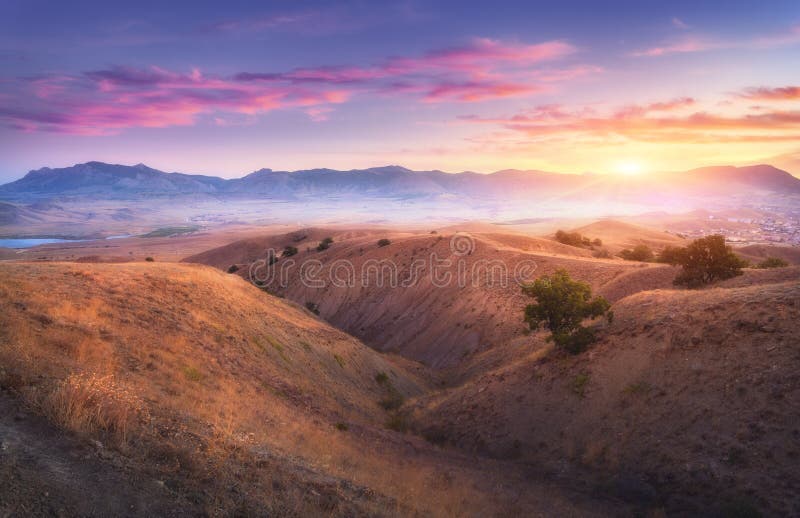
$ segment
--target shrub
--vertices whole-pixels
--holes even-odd
[[[598,258],[610,258],[612,257],[610,253],[607,249],[599,249],[593,253],[593,257]]]
[[[202,378],[202,374],[197,368],[193,367],[186,367],[183,372],[186,379],[193,382],[199,382]]]
[[[523,285],[523,294],[536,299],[536,303],[527,305],[524,310],[525,320],[533,331],[543,325],[551,332],[551,339],[559,346],[574,354],[581,352],[595,339],[594,332],[581,326],[583,319],[604,315],[611,305],[602,297],[592,298],[591,289],[588,284],[578,281],[573,281],[566,270],[560,269],[551,276],[543,276],[532,283]]]
[[[320,313],[318,306],[318,304],[309,301],[305,303],[305,307],[314,314],[319,315]]]
[[[334,358],[341,368],[343,368],[345,367],[345,363],[343,358],[339,355],[337,354],[333,354]]]
[[[380,372],[375,375],[375,380],[378,384],[383,385],[387,384],[389,381],[388,375],[384,372]]]
[[[386,238],[381,238],[383,239],[378,240],[377,245],[378,247],[382,247],[387,246],[391,244],[391,242],[390,240]]]
[[[757,264],[756,268],[764,269],[786,267],[790,266],[788,262],[780,258],[772,257],[768,257],[763,261]]]
[[[156,260],[152,257],[149,256],[145,258],[145,261],[148,262],[153,262]]]
[[[645,262],[649,262],[654,259],[654,255],[651,249],[645,245],[638,245],[632,249],[634,250],[626,249],[622,250],[619,255],[625,260]]]
[[[662,263],[674,265],[680,264],[683,252],[686,248],[679,247],[667,246],[659,253],[656,259],[657,262]]]
[[[286,246],[283,251],[282,253],[282,257],[290,257],[295,255],[298,253],[298,249],[296,247],[292,246]]]
[[[386,423],[387,428],[401,433],[405,433],[409,428],[409,426],[406,417],[402,414],[398,412],[394,412],[389,418]]]
[[[678,262],[682,267],[682,272],[674,279],[673,284],[694,288],[719,280],[731,278],[742,274],[742,269],[747,263],[737,256],[730,247],[725,244],[725,238],[721,235],[714,235],[695,240],[684,249],[678,252]]]
[[[553,334],[552,338],[556,345],[562,348],[571,354],[576,355],[586,350],[588,346],[596,341],[594,330],[584,327],[579,327],[571,333],[565,333]]]
[[[348,431],[349,429],[349,427],[347,423],[341,422],[337,422],[335,426],[337,430],[342,431]]]
[[[584,397],[585,395],[586,387],[589,381],[589,375],[585,373],[581,373],[576,376],[572,381],[570,387],[572,392],[580,397]]]
[[[235,273],[240,270],[239,266],[234,264],[235,265],[231,265],[227,270],[227,273],[231,274]]]
[[[583,237],[580,233],[574,232],[566,232],[562,230],[558,230],[555,235],[555,239],[559,242],[570,246],[581,247],[587,246],[591,244],[591,241],[587,238]]]
[[[317,251],[322,251],[327,250],[334,241],[331,237],[326,237],[319,243],[317,247]]]

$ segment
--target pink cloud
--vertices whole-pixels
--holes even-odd
[[[552,87],[547,85],[568,81],[600,71],[596,66],[584,65],[562,68],[538,68],[541,63],[560,59],[575,52],[575,48],[561,40],[533,44],[510,43],[484,38],[473,40],[466,45],[431,51],[418,56],[391,57],[367,66],[327,66],[300,68],[281,72],[244,72],[228,77],[206,75],[197,69],[183,73],[154,66],[143,68],[116,66],[75,75],[56,75],[13,81],[4,86],[2,93],[10,100],[0,103],[0,121],[17,128],[87,134],[111,134],[133,127],[161,127],[194,125],[205,115],[212,123],[227,122],[226,114],[256,115],[280,109],[292,108],[303,109],[313,121],[325,120],[333,105],[347,102],[355,96],[373,94],[414,97],[425,103],[454,102],[474,102],[535,94]]]
[[[283,108],[323,106],[342,103],[348,99],[349,92],[342,89],[310,89],[303,87],[283,85],[252,85],[222,78],[204,76],[196,69],[190,74],[180,74],[155,67],[144,69],[116,67],[110,69],[90,72],[81,76],[54,76],[46,80],[36,79],[34,85],[35,98],[22,100],[23,110],[6,105],[0,106],[0,119],[10,126],[27,129],[96,135],[113,134],[131,127],[161,127],[193,125],[201,115],[220,113],[255,115]],[[16,86],[23,92],[28,85],[24,82]]]
[[[748,112],[732,115],[723,115],[701,111],[687,111],[695,105],[695,100],[689,97],[660,102],[628,106],[601,113],[591,108],[568,110],[558,105],[547,105],[507,117],[494,118],[466,117],[459,119],[464,123],[493,125],[522,134],[530,138],[616,140],[620,139],[653,142],[712,142],[716,140],[728,142],[743,142],[800,140],[800,111],[783,111],[779,110]]]
[[[678,53],[688,53],[704,51],[720,48],[720,44],[711,41],[694,38],[684,38],[679,41],[634,52],[630,55],[637,57],[655,57]]]
[[[800,86],[785,86],[787,87],[768,88],[764,87],[747,89],[739,94],[740,97],[754,100],[765,101],[775,101],[800,100]]]
[[[795,25],[783,31],[763,36],[740,37],[735,39],[715,38],[696,36],[686,36],[672,42],[633,52],[630,56],[639,57],[655,57],[679,53],[688,53],[727,49],[764,49],[796,45],[800,43],[800,25]]]

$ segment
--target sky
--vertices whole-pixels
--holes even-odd
[[[147,2],[1,0],[0,5],[0,181],[9,181],[39,167],[62,167],[93,160],[127,164],[144,163],[156,169],[237,177],[262,168],[292,170],[319,167],[347,169],[396,164],[415,169],[488,172],[511,168],[577,173],[645,174],[649,171],[680,170],[709,165],[771,163],[792,169],[800,163],[800,1],[625,1],[491,2],[401,1]]]

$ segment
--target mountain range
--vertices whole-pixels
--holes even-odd
[[[768,165],[706,167],[678,173],[658,173],[635,176],[604,175],[587,173],[578,175],[553,173],[535,170],[504,170],[486,174],[472,172],[448,173],[436,170],[415,171],[396,165],[356,170],[311,169],[290,172],[261,169],[240,178],[228,179],[212,176],[165,172],[140,164],[131,166],[93,162],[62,168],[43,168],[31,171],[20,179],[0,186],[0,199],[25,200],[64,197],[85,197],[109,199],[130,199],[184,195],[206,195],[232,197],[291,199],[318,196],[361,196],[395,198],[411,198],[453,196],[481,199],[515,199],[537,197],[556,197],[566,199],[591,197],[620,199],[627,198],[682,196],[749,195],[755,193],[800,194],[800,180],[787,172]]]

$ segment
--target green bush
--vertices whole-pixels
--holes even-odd
[[[331,237],[326,237],[319,243],[317,247],[317,251],[322,251],[327,250],[334,241]]]
[[[386,238],[381,238],[383,239],[378,240],[377,245],[378,247],[382,247],[387,246],[391,244],[391,242],[390,240]]]
[[[581,352],[595,339],[594,332],[581,326],[583,320],[604,315],[610,308],[608,301],[602,297],[592,298],[591,287],[586,283],[572,280],[566,270],[559,269],[551,276],[544,276],[531,283],[523,285],[522,290],[525,295],[536,299],[536,303],[527,305],[524,310],[525,320],[533,331],[544,325],[551,333],[551,338],[557,345],[574,354]]]
[[[591,245],[593,243],[589,239],[576,232],[566,232],[562,230],[558,230],[555,235],[555,239],[559,242],[570,246],[581,247],[586,247]]]
[[[625,249],[620,252],[620,257],[626,260],[644,262],[649,262],[654,259],[654,255],[651,249],[645,245],[638,245],[632,249],[634,250]]]
[[[282,253],[282,257],[290,257],[295,255],[298,253],[298,249],[296,247],[292,246],[286,246],[283,251]]]
[[[153,262],[156,260],[152,257],[149,256],[145,258],[145,261],[148,262]]]
[[[659,253],[656,259],[657,262],[662,263],[674,265],[679,265],[684,251],[685,251],[685,248],[679,247],[667,246]]]
[[[552,338],[557,345],[571,354],[578,354],[586,350],[588,346],[596,341],[595,333],[592,329],[584,327],[579,327],[571,333],[565,333],[553,334]]]
[[[695,240],[685,248],[676,253],[677,257],[677,264],[682,265],[682,270],[672,283],[676,285],[683,285],[690,288],[696,288],[718,280],[728,279],[742,274],[742,268],[748,264],[735,254],[730,247],[726,245],[724,235],[713,235]]]
[[[305,303],[305,307],[314,314],[319,315],[320,313],[318,306],[318,304],[309,301]]]
[[[227,270],[227,273],[231,274],[235,273],[240,270],[239,266],[234,264],[235,265],[231,265]]]
[[[775,268],[788,267],[790,263],[780,258],[772,257],[768,257],[763,261],[757,264],[756,268],[765,269]]]

